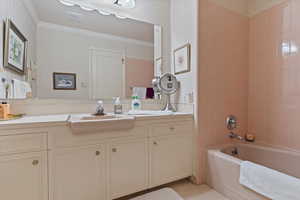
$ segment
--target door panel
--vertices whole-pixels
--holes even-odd
[[[105,152],[103,151],[104,147],[94,146],[96,147],[75,148],[73,149],[61,150],[54,152],[51,159],[53,172],[52,173],[53,181],[52,179],[53,189],[53,200],[98,200],[106,198],[105,185]]]
[[[147,143],[146,139],[141,139],[143,140],[139,140],[121,143],[114,143],[110,145],[110,192],[112,198],[117,198],[123,196],[143,190],[147,188],[148,184],[148,158]]]
[[[149,144],[150,148],[151,161],[151,187],[154,187],[163,184],[178,180],[178,179],[185,178],[192,175],[192,137],[186,136],[180,136],[176,135],[172,136],[160,138],[155,138],[151,139]]]
[[[47,199],[47,179],[45,158],[46,154],[42,153],[28,153],[26,154],[15,155],[7,156],[0,156],[0,191],[1,199],[12,200],[38,200]]]

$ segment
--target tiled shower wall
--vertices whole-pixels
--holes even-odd
[[[200,140],[200,157],[204,159],[206,154],[205,150],[207,146],[228,143],[230,142],[226,135],[228,131],[225,124],[225,119],[229,114],[233,114],[237,116],[239,120],[239,125],[237,133],[244,134],[247,130],[247,107],[248,85],[248,55],[249,21],[248,17],[239,13],[223,7],[210,0],[201,0],[200,5],[199,18],[200,35],[199,44],[200,48],[199,61],[200,62],[198,78],[199,84],[198,98],[199,104],[198,108]],[[200,169],[204,175],[204,160]]]
[[[256,15],[250,19],[250,51],[249,58],[250,62],[249,67],[249,88],[248,131],[256,135],[258,142],[279,146],[296,150],[300,150],[300,125],[299,121],[300,117],[300,59],[299,49],[300,41],[300,4],[299,0],[287,0],[282,3],[264,11]]]
[[[233,114],[238,117],[239,125],[237,133],[243,135],[249,132],[255,134],[259,143],[293,149],[300,150],[300,102],[300,57],[299,53],[300,37],[300,4],[299,0],[278,0],[273,6],[264,7],[267,3],[253,10],[245,11],[243,6],[231,8],[224,6],[223,1],[213,0],[201,0],[199,9],[200,17],[199,25],[200,29],[199,80],[199,106],[198,111],[201,148],[199,153],[205,158],[205,147],[212,145],[224,144],[230,142],[227,137],[228,131],[225,125],[226,115]]]

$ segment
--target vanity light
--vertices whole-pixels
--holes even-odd
[[[60,0],[60,4],[61,3],[66,6],[75,6],[76,4],[66,0]]]
[[[127,8],[133,8],[137,5],[136,4],[135,0],[116,0],[114,4],[115,4],[122,7]]]
[[[100,10],[98,10],[99,13],[106,16],[111,15],[111,13],[106,11]]]
[[[120,15],[116,14],[115,15],[116,17],[120,19],[127,19],[127,17],[125,16]]]
[[[83,5],[79,5],[81,9],[85,10],[86,11],[92,11],[96,10],[96,9],[89,6]]]
[[[77,6],[86,11],[96,11],[96,9],[98,13],[103,15],[106,16],[113,14],[118,18],[121,19],[127,19],[127,17],[123,15],[112,13],[108,11],[98,9],[90,5],[83,4],[79,3],[75,3],[69,0],[57,0],[61,3],[66,6]],[[134,8],[135,6],[135,0],[116,0],[115,4],[116,4],[125,8]]]

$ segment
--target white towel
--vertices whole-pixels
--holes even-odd
[[[0,99],[6,99],[6,93],[5,82],[2,82],[1,77],[0,78]]]
[[[141,99],[146,99],[147,88],[141,87],[134,87],[133,90],[133,96],[137,96]]]
[[[13,95],[14,93],[13,98],[16,99],[25,99],[27,98],[27,94],[31,92],[31,88],[29,84],[29,83],[15,79],[13,81]]]
[[[244,186],[260,194],[273,200],[293,200],[300,199],[300,179],[282,173],[254,163],[245,161],[241,163],[240,172],[240,183]]]
[[[169,188],[165,188],[151,193],[149,193],[145,195],[132,199],[130,200],[183,200],[173,189]]]

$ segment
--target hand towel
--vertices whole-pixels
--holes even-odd
[[[240,184],[260,194],[273,200],[295,200],[300,198],[300,179],[290,176],[285,174],[251,162],[245,161],[241,163],[240,170]]]
[[[145,99],[146,98],[147,88],[141,87],[134,87],[133,90],[133,96],[137,96],[141,99]]]
[[[29,83],[16,79],[14,79],[13,82],[13,95],[14,93],[13,98],[16,99],[25,99],[27,98],[27,94],[31,92],[31,88],[29,84]]]

